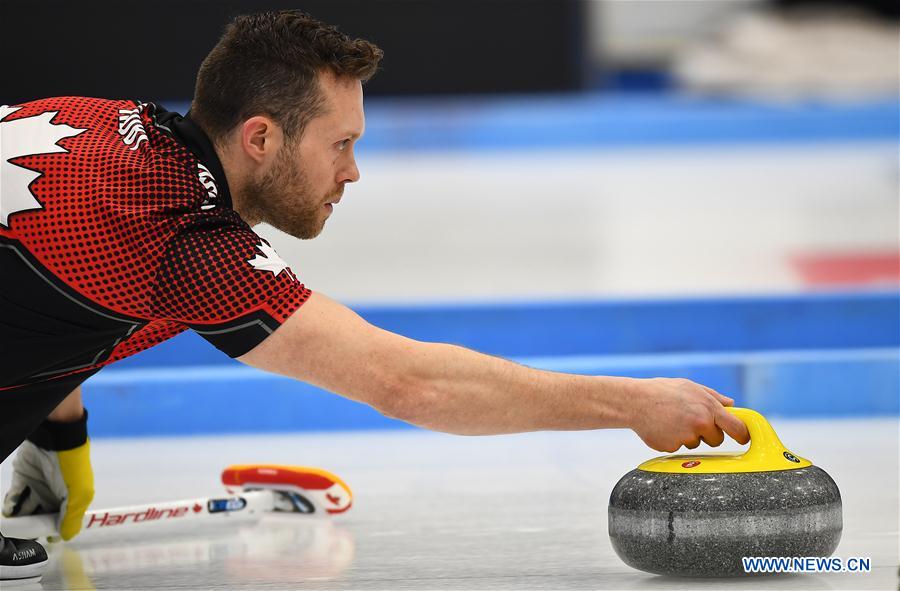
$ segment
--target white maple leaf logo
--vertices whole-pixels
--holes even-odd
[[[53,111],[11,121],[3,121],[7,116],[22,108],[0,105],[0,225],[9,228],[9,216],[18,212],[43,208],[30,189],[30,185],[43,174],[12,163],[9,161],[22,156],[68,152],[57,144],[60,140],[80,134],[85,129],[77,129],[64,124],[54,124],[50,122],[59,111]]]
[[[252,259],[248,261],[254,268],[258,270],[271,272],[277,277],[282,271],[286,271],[290,272],[288,265],[275,251],[272,247],[262,240],[260,244],[257,248],[262,252],[262,255],[258,254]]]

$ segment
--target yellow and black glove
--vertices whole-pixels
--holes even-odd
[[[60,536],[65,540],[73,538],[81,529],[84,515],[94,496],[94,480],[90,457],[90,444],[87,434],[87,411],[85,410],[81,420],[69,423],[45,421],[21,445],[13,462],[13,473],[11,485],[3,501],[2,514],[7,517],[49,513],[60,513],[57,525]]]

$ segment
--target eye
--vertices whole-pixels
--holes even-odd
[[[342,151],[346,149],[350,144],[352,140],[350,138],[342,140],[336,144],[339,151]]]

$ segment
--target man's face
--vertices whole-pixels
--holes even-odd
[[[362,134],[365,126],[361,83],[357,80],[336,77],[326,72],[319,75],[319,85],[324,101],[324,112],[308,122],[300,138],[284,142],[271,166],[250,180],[246,189],[256,217],[297,238],[308,239],[316,237],[322,230],[335,205],[340,201],[346,183],[356,182],[360,177],[354,156],[354,144]]]

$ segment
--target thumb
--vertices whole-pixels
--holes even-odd
[[[723,408],[716,412],[715,420],[716,425],[731,437],[739,443],[744,444],[749,443],[750,436],[746,426],[740,419]]]
[[[94,478],[90,460],[90,441],[74,449],[57,452],[60,468],[67,491],[67,496],[60,509],[59,534],[65,540],[69,540],[80,532],[84,516],[94,496]]]

